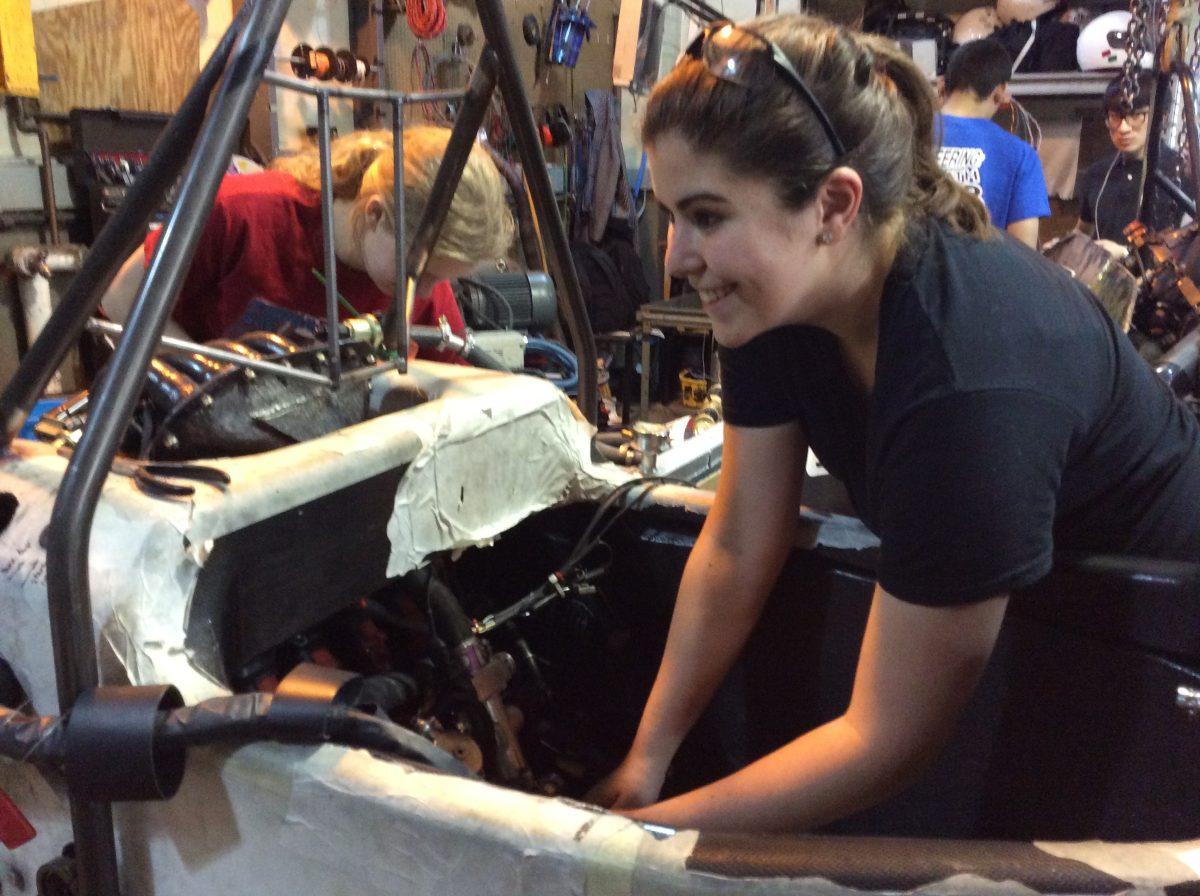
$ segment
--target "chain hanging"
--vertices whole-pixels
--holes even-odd
[[[1130,0],[1130,10],[1131,18],[1126,35],[1125,54],[1121,79],[1121,111],[1127,114],[1132,111],[1139,92],[1137,73],[1146,50],[1146,38],[1148,30],[1148,21],[1151,17],[1153,0]]]

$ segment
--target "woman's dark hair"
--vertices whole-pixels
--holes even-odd
[[[809,106],[765,53],[752,59],[753,86],[749,89],[717,79],[700,60],[685,59],[656,87],[648,103],[643,126],[643,142],[651,147],[660,135],[677,132],[696,149],[717,156],[728,168],[744,176],[766,177],[775,183],[783,204],[796,209],[807,203],[826,174],[840,164],[856,169],[864,183],[862,211],[868,230],[908,217],[926,216],[943,220],[962,233],[984,235],[989,229],[985,207],[939,167],[934,151],[934,95],[924,75],[896,44],[882,37],[852,32],[818,17],[791,14],[765,17],[748,22],[745,27],[776,44],[788,57],[827,112],[848,153],[839,159]]]
[[[1012,59],[1005,47],[997,41],[990,39],[967,41],[954,51],[948,62],[945,77],[945,89],[947,94],[969,90],[980,100],[986,98],[998,87],[1012,80]]]

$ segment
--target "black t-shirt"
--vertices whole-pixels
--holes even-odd
[[[1128,245],[1128,241],[1123,233],[1124,228],[1139,217],[1139,186],[1142,176],[1143,160],[1129,158],[1119,152],[1110,157],[1099,160],[1087,168],[1079,178],[1080,216],[1088,236]],[[1152,197],[1149,220],[1143,222],[1152,231],[1179,226],[1183,211],[1172,201],[1161,195],[1157,189]],[[1165,160],[1165,170],[1173,170],[1174,155]]]
[[[1200,425],[1157,378],[1087,290],[1056,265],[1004,235],[979,240],[956,234],[941,223],[915,224],[886,282],[881,305],[874,391],[867,397],[852,382],[833,334],[812,326],[787,326],[764,333],[738,349],[721,349],[725,416],[733,426],[762,426],[799,421],[816,456],[845,486],[860,517],[881,539],[878,580],[891,594],[912,602],[936,605],[976,601],[1034,582],[1049,571],[1055,548],[1200,560]]]

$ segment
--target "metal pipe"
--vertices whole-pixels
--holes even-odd
[[[1200,364],[1200,329],[1195,329],[1175,344],[1156,364],[1154,370],[1161,380],[1177,395],[1184,396],[1197,381],[1197,369]]]
[[[69,116],[30,111],[30,107],[36,109],[40,107],[38,100],[24,97],[9,97],[10,120],[20,133],[37,134],[41,159],[39,174],[43,206],[42,221],[48,225],[50,244],[60,243],[60,228],[50,151],[49,136],[45,126],[46,122],[65,123],[69,121]]]
[[[431,102],[451,102],[464,98],[466,92],[462,90],[439,90],[408,93],[376,88],[360,88],[309,81],[285,75],[275,71],[266,71],[263,79],[273,85],[317,97],[323,95],[331,97],[381,102],[399,101],[406,104],[413,104]]]
[[[55,272],[77,271],[86,252],[85,247],[59,245],[54,247],[36,246],[16,247],[10,253],[10,264],[18,276],[18,287],[28,344],[32,344],[51,316],[53,308],[49,277]],[[56,371],[51,377],[47,385],[49,392],[62,392],[61,372]]]
[[[497,70],[496,52],[489,46],[485,46],[470,81],[420,220],[408,245],[406,263],[406,283],[418,280],[423,273],[449,210],[454,195],[495,90]],[[396,315],[406,316],[407,295],[404,305],[395,300],[384,316],[383,327],[385,340],[398,340],[399,324]],[[387,346],[403,354],[406,350],[406,341]]]
[[[497,51],[499,84],[531,193],[535,211],[543,233],[548,238],[550,267],[563,301],[560,307],[579,365],[578,406],[585,418],[594,424],[598,414],[598,390],[595,343],[582,292],[549,176],[529,101],[524,88],[502,3],[498,0],[475,0],[485,40]]]
[[[341,364],[338,327],[337,278],[337,263],[334,241],[334,213],[333,178],[331,163],[329,96],[322,93],[317,95],[318,113],[318,141],[321,187],[323,258],[325,277],[328,362],[331,382],[335,388],[340,384]]]
[[[493,355],[476,344],[470,334],[464,339],[453,333],[448,324],[443,321],[443,327],[415,326],[410,328],[411,338],[417,345],[441,351],[450,351],[468,360],[476,366],[493,370],[509,372],[509,368]]]
[[[213,346],[189,341],[167,336],[161,336],[157,343],[164,347],[194,353],[257,371],[304,382],[327,386],[333,386],[331,379],[320,374],[298,368],[288,367],[276,362],[255,359]],[[119,336],[123,336],[126,328],[121,325],[94,318],[87,325],[90,331]]]
[[[394,258],[396,269],[391,308],[404,308],[404,313],[394,316],[396,357],[398,361],[397,368],[401,373],[407,372],[408,360],[407,348],[409,337],[409,287],[407,249],[403,241],[407,233],[408,224],[405,207],[406,176],[405,171],[405,152],[403,139],[404,119],[404,104],[397,99],[393,104],[393,201],[395,220]],[[387,334],[386,313],[383,333],[386,346]]]
[[[40,178],[43,202],[48,224],[50,244],[57,245],[60,241],[60,237],[56,195],[51,164],[49,136],[45,124],[39,121],[37,125],[37,132],[41,157]]]
[[[370,379],[393,370],[397,370],[399,358],[386,360],[372,365],[362,367],[343,373],[342,381],[343,385],[353,384],[365,379]]]
[[[1180,83],[1181,100],[1183,107],[1191,171],[1191,183],[1193,189],[1200,189],[1200,126],[1198,126],[1195,104],[1194,83],[1195,76],[1189,67],[1180,61],[1172,63],[1172,71]],[[1191,197],[1189,214],[1195,218],[1195,199]]]
[[[720,11],[699,0],[666,0],[671,5],[676,5],[690,15],[707,23],[726,18],[724,14]]]
[[[252,5],[244,4],[155,147],[148,162],[128,192],[120,208],[97,237],[90,252],[38,339],[29,347],[19,367],[0,396],[0,452],[6,449],[70,349],[75,345],[120,265],[141,241],[146,224],[158,210],[188,158],[207,109],[210,94],[219,81],[236,36],[249,15]]]
[[[10,264],[19,276],[30,277],[37,275],[78,270],[88,251],[85,246],[67,244],[50,247],[46,246],[24,246],[14,247],[10,253]]]
[[[45,223],[45,215],[42,211],[22,210],[6,210],[0,212],[0,232],[16,229],[26,229],[40,227]],[[76,209],[59,209],[59,215],[60,229],[80,218]]]
[[[1157,171],[1160,155],[1162,129],[1164,124],[1169,81],[1171,75],[1167,72],[1159,72],[1155,81],[1151,107],[1151,120],[1147,134],[1146,157],[1138,183],[1137,204],[1138,213],[1136,220],[1146,223],[1151,220],[1152,203],[1155,189],[1147,189],[1148,183],[1152,185],[1156,182],[1152,173]]]
[[[1153,179],[1155,184],[1162,189],[1194,219],[1196,214],[1196,201],[1185,192],[1162,171],[1156,169],[1153,173]]]
[[[89,546],[95,510],[119,443],[143,386],[146,369],[197,241],[289,5],[287,0],[261,0],[251,5],[247,20],[240,11],[155,151],[149,167],[162,178],[139,176],[126,202],[141,193],[132,211],[109,222],[88,261],[102,259],[64,318],[63,332],[53,333],[56,314],[38,341],[79,335],[116,267],[141,238],[141,226],[157,208],[183,157],[181,150],[196,144],[179,195],[138,295],[129,323],[129,336],[121,341],[98,390],[85,432],[67,467],[52,511],[47,540],[47,589],[60,712],[67,712],[79,695],[98,684],[97,654],[88,569]],[[119,896],[119,883],[111,805],[80,800],[68,789],[81,890],[85,896]],[[224,79],[197,138],[194,118],[207,104],[209,90],[223,69]],[[238,32],[236,51],[225,66],[224,62]],[[98,245],[111,233],[104,253]],[[139,191],[144,178],[152,183]]]

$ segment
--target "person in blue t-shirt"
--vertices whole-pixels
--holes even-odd
[[[950,58],[945,77],[946,98],[936,124],[935,134],[938,140],[938,160],[941,167],[983,201],[994,225],[1032,247],[1037,247],[1039,218],[1050,213],[1044,176],[1039,159],[1031,146],[991,121],[998,110],[1008,103],[1008,85],[1012,72],[1012,61],[1004,47],[994,40],[984,39],[964,43]]]

